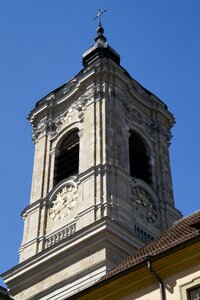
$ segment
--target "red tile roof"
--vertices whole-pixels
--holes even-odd
[[[149,256],[153,257],[175,247],[193,239],[194,238],[200,237],[200,210],[190,215],[175,222],[172,227],[159,236],[153,241],[144,247],[137,250],[125,260],[118,265],[106,275],[101,278],[101,281],[119,273],[142,262]]]

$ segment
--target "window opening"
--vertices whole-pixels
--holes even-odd
[[[68,135],[61,144],[59,150],[59,154],[56,156],[55,161],[54,182],[54,186],[59,182],[64,179],[71,176],[78,174],[79,164],[79,138],[77,130],[69,135]]]
[[[189,300],[200,300],[200,287],[197,288],[190,291],[189,292]]]
[[[138,178],[143,180],[149,184],[151,184],[151,170],[149,157],[148,157],[146,148],[144,143],[140,136],[134,132],[131,132],[129,139],[129,154],[130,172],[130,176]]]

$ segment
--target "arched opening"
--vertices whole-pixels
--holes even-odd
[[[58,154],[55,159],[54,180],[54,186],[59,182],[68,177],[78,174],[79,166],[79,137],[77,129],[76,131],[71,132],[63,141],[60,146],[58,150],[59,150]]]
[[[151,184],[151,171],[150,160],[147,153],[147,150],[143,141],[141,137],[136,133],[131,131],[129,139],[129,156],[130,172],[130,176],[135,177],[141,179],[149,184]]]

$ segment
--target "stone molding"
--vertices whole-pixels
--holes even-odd
[[[46,235],[45,242],[45,249],[50,247],[59,242],[65,239],[69,236],[75,233],[76,231],[76,223],[75,223],[68,225],[61,229],[47,236]]]
[[[146,242],[151,242],[154,238],[155,237],[146,230],[142,228],[141,227],[141,226],[135,224],[134,227],[134,232],[138,237]]]

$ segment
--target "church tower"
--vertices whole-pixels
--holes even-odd
[[[169,154],[171,131],[175,119],[163,102],[133,79],[120,64],[120,56],[108,45],[100,20],[94,45],[82,55],[83,68],[74,78],[39,101],[29,115],[29,120],[33,127],[33,138],[35,153],[30,204],[22,213],[24,220],[24,234],[20,251],[20,261],[18,265],[2,275],[15,300],[38,299],[42,300],[53,299],[63,299],[90,285],[104,275],[136,249],[148,243],[181,216],[174,206]]]

